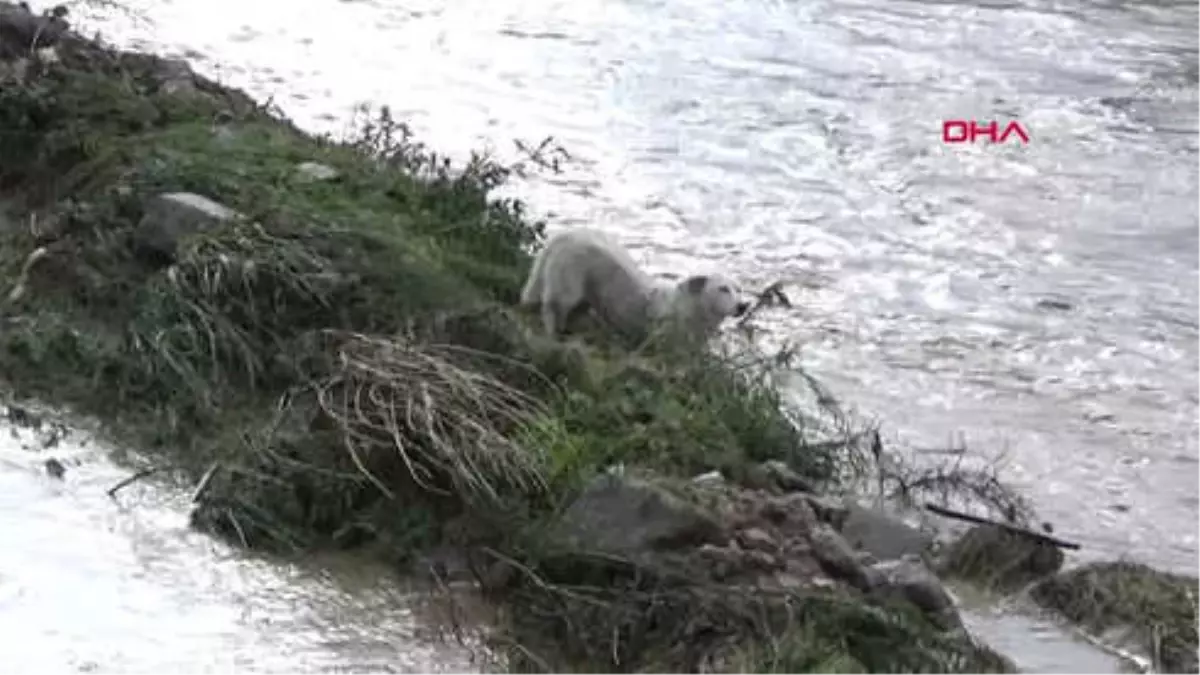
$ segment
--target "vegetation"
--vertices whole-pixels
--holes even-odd
[[[1155,672],[1197,672],[1197,604],[1200,591],[1196,578],[1162,572],[1137,563],[1119,561],[1089,564],[1045,579],[1032,589],[1032,597],[1040,604],[1056,611],[1097,635],[1113,629],[1132,631],[1131,637],[1151,659]]]
[[[878,436],[850,422],[821,389],[781,355],[764,356],[751,343],[719,355],[695,353],[660,340],[631,351],[593,331],[566,343],[543,339],[514,304],[543,230],[516,201],[492,198],[493,190],[519,169],[479,155],[460,168],[424,148],[384,110],[362,116],[351,139],[314,138],[249,98],[150,56],[122,53],[67,32],[50,60],[18,43],[0,52],[0,280],[9,299],[0,306],[0,371],[17,397],[40,399],[101,420],[108,434],[196,488],[194,525],[248,546],[277,551],[364,547],[399,564],[439,541],[470,551],[485,574],[507,571],[507,581],[484,585],[504,612],[502,653],[510,669],[640,670],[723,669],[912,672],[1005,671],[1011,666],[963,635],[942,633],[906,603],[867,603],[846,588],[752,589],[716,582],[685,559],[660,559],[650,565],[554,549],[543,538],[547,527],[592,479],[618,465],[679,481],[716,469],[735,483],[766,460],[780,461],[812,487],[836,492],[878,446]],[[198,193],[236,211],[242,216],[182,235],[170,255],[146,245],[144,216],[151,199],[168,192]],[[820,405],[803,409],[786,392],[810,384]],[[310,161],[333,168],[337,178],[314,179],[297,168]]]

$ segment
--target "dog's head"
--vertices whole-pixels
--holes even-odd
[[[702,274],[689,277],[680,282],[679,286],[684,293],[696,301],[695,306],[704,317],[707,323],[716,324],[729,317],[740,317],[750,310],[751,304],[734,281],[723,274]]]

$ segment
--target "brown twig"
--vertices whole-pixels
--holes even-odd
[[[107,491],[107,495],[114,500],[117,492],[135,482],[158,472],[159,468],[144,469],[126,478],[115,485]]]
[[[198,502],[206,492],[211,482],[221,465],[215,461],[206,471],[198,482],[193,492],[191,500],[192,504]]]
[[[964,513],[943,507],[927,502],[925,508],[934,513],[946,517],[974,523],[999,527],[1009,532],[1047,543],[1051,544],[1060,548],[1071,550],[1078,550],[1082,547],[1078,543],[1070,542],[1048,535],[1010,524]]]
[[[791,301],[783,291],[784,282],[780,280],[769,285],[757,294],[755,304],[741,316],[737,324],[738,328],[744,328],[752,317],[762,308],[767,307],[781,306],[787,308],[792,308]]]

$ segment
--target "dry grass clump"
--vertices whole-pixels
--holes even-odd
[[[364,458],[389,453],[398,458],[415,484],[425,491],[457,496],[483,507],[503,502],[515,490],[522,494],[534,494],[546,489],[539,450],[520,446],[512,440],[517,431],[547,411],[543,404],[527,394],[481,372],[460,368],[455,362],[466,354],[478,357],[479,353],[453,345],[434,345],[348,334],[339,337],[334,373],[315,386],[319,407],[340,429],[343,442],[355,464],[390,499],[393,491],[370,473]]]
[[[1113,629],[1131,631],[1134,643],[1150,657],[1156,672],[1197,672],[1197,602],[1200,592],[1196,578],[1162,572],[1138,563],[1118,561],[1088,564],[1046,579],[1033,587],[1031,593],[1034,600],[1097,634]]]

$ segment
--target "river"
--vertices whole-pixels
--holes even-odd
[[[800,341],[803,364],[844,400],[882,421],[888,441],[920,454],[962,444],[977,457],[1003,455],[1003,476],[1025,490],[1060,535],[1083,543],[1083,558],[1131,557],[1168,569],[1196,572],[1200,496],[1197,421],[1198,326],[1197,7],[1194,2],[1087,0],[859,0],[662,2],[658,0],[345,0],[121,0],[128,11],[75,8],[74,21],[120,45],[185,56],[202,72],[276,102],[303,127],[342,132],[355,102],[389,104],[430,146],[460,158],[487,145],[509,155],[513,140],[554,136],[573,157],[562,173],[521,182],[512,189],[552,226],[599,225],[617,233],[656,272],[681,272],[715,263],[733,272],[748,288],[788,279],[797,310],[772,316],[772,337]],[[121,526],[106,497],[65,497],[32,474],[0,464],[2,526],[30,530],[29,552],[0,554],[0,582],[35,559],[45,577],[28,581],[55,604],[54,577],[85,574],[91,553],[119,547],[175,556],[165,570],[137,560],[136,552],[106,563],[91,585],[153,584],[172,589],[152,606],[104,610],[116,629],[123,610],[156,618],[172,603],[219,615],[281,590],[292,569],[208,551],[216,545],[183,533],[179,510],[139,516],[147,525]],[[946,145],[941,134],[943,119],[1019,121],[1030,141]],[[225,579],[265,575],[252,592],[237,583],[206,592],[196,575]],[[228,616],[184,630],[228,631]],[[93,488],[116,471],[96,462]],[[63,590],[61,610],[70,615],[72,593]],[[261,634],[268,652],[283,645]],[[68,529],[52,538],[41,527]]]

